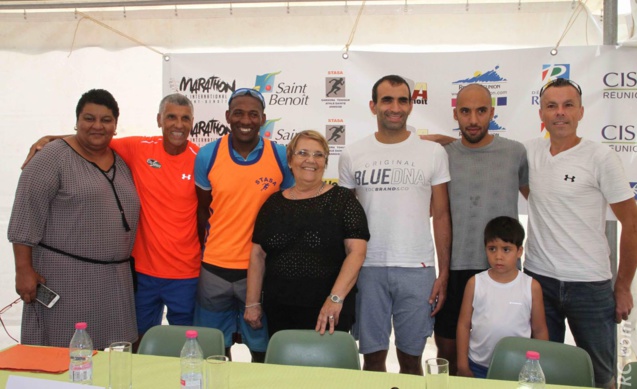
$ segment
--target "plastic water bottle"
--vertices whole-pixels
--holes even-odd
[[[198,334],[196,330],[188,330],[186,333],[186,341],[183,347],[180,355],[181,361],[181,389],[203,389],[203,352],[197,340]]]
[[[519,374],[519,383],[518,388],[531,389],[545,389],[545,377],[539,362],[540,358],[540,354],[535,351],[527,351],[526,356],[527,359]]]
[[[92,385],[93,367],[92,363],[93,347],[92,341],[86,330],[87,326],[86,322],[80,322],[75,325],[75,332],[71,340],[69,348],[70,358],[69,375],[70,373],[70,382]]]

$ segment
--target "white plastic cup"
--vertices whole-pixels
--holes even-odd
[[[216,355],[206,358],[206,389],[229,389],[229,372],[230,368],[229,363],[229,359],[224,355]]]
[[[109,347],[109,389],[132,389],[132,346],[130,342],[114,342]]]
[[[433,358],[425,361],[426,371],[426,376],[425,374],[427,389],[448,389],[449,385],[449,363],[446,359],[442,358]]]

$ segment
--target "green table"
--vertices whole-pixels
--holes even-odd
[[[256,364],[237,362],[231,362],[230,367],[230,389],[334,389],[338,388],[349,389],[389,389],[393,388],[406,389],[425,388],[425,377],[404,375],[393,373],[383,373],[338,369]],[[133,358],[133,389],[179,388],[180,362],[178,358],[141,355],[135,354]],[[450,377],[450,389],[513,389],[517,387],[517,382],[507,381],[482,380],[459,377]],[[108,387],[108,353],[100,352],[94,358],[94,385]],[[68,373],[58,374],[28,373],[0,370],[0,388],[4,388],[10,374],[61,381],[68,380]],[[547,385],[549,389],[574,388],[565,386]]]

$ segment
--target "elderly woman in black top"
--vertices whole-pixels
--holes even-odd
[[[287,146],[287,160],[296,181],[296,185],[284,191],[273,194],[263,205],[256,220],[253,238],[253,247],[248,271],[245,319],[254,329],[265,325],[263,315],[264,310],[270,335],[282,329],[314,329],[322,334],[327,330],[331,333],[335,330],[349,331],[354,321],[355,285],[359,271],[364,261],[369,233],[365,214],[360,204],[350,190],[325,183],[322,179],[328,161],[329,147],[324,137],[316,131],[308,130],[297,134]]]

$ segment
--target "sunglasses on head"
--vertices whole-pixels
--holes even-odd
[[[558,87],[565,86],[569,85],[575,88],[580,96],[582,95],[582,91],[580,86],[575,82],[571,80],[564,78],[557,78],[552,80],[547,83],[540,89],[539,96],[541,97],[548,88],[553,87]]]
[[[254,89],[250,88],[241,88],[236,90],[235,90],[230,97],[228,101],[228,105],[229,107],[231,103],[235,97],[243,96],[248,95],[259,100],[261,103],[263,108],[265,108],[265,101],[263,95],[258,91]]]

